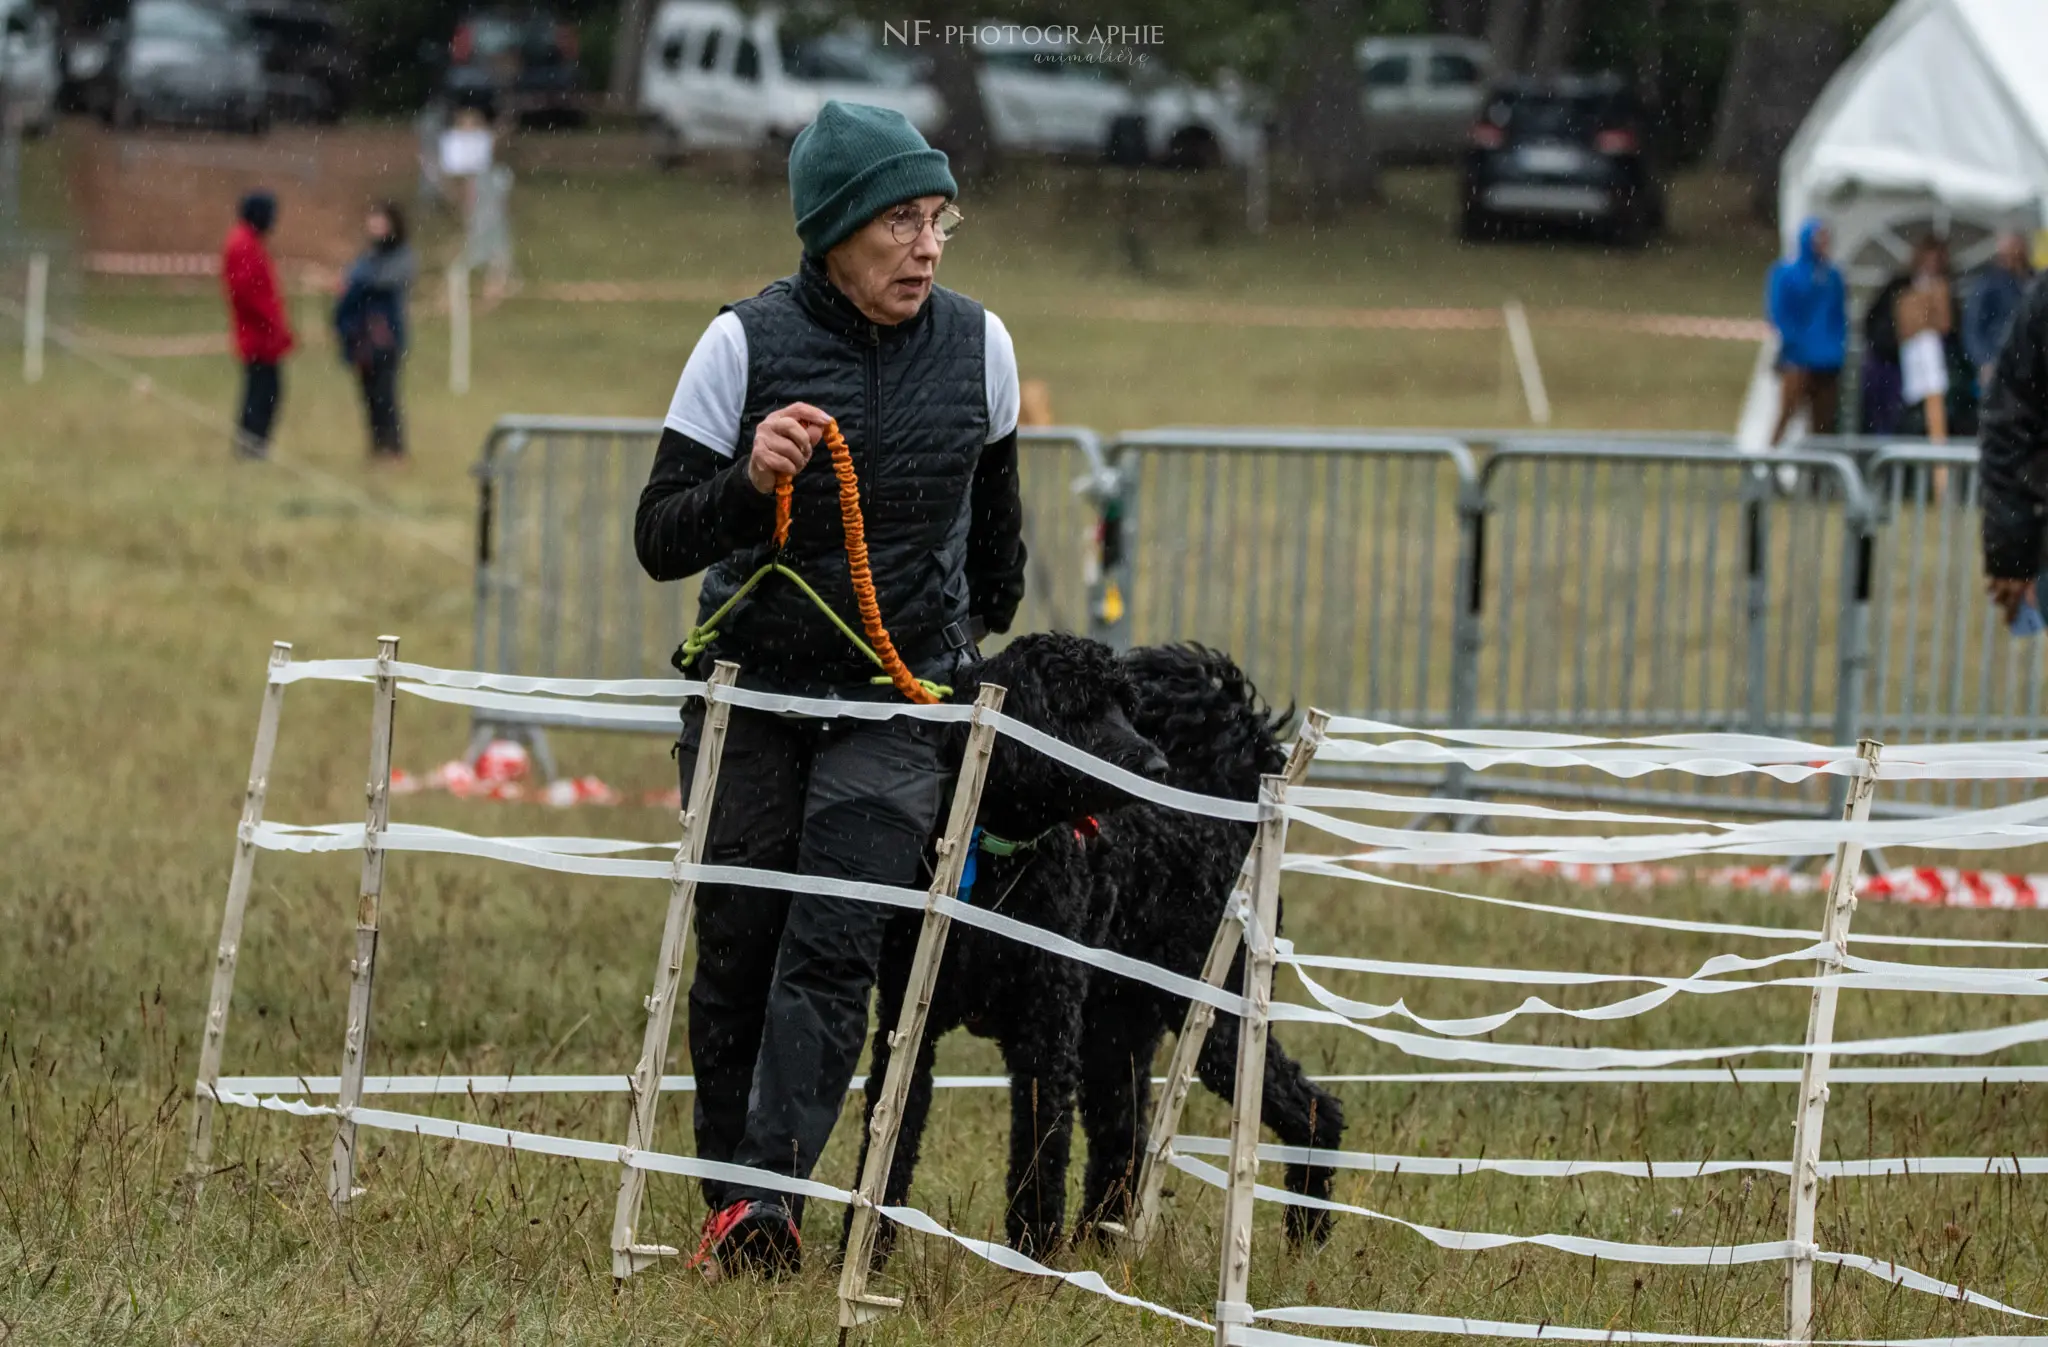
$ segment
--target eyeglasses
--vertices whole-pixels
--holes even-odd
[[[906,204],[893,208],[883,216],[896,243],[906,246],[915,243],[926,227],[930,227],[937,242],[944,244],[957,232],[964,218],[959,209],[949,203],[928,217],[914,204]]]

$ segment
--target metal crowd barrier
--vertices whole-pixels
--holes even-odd
[[[1419,725],[1446,726],[1460,721],[1470,699],[1456,680],[1462,607],[1453,600],[1468,586],[1471,561],[1460,520],[1476,498],[1478,464],[1465,444],[1442,436],[1275,430],[1159,429],[1124,435],[1107,452],[1118,479],[1128,604],[1110,639],[1139,645],[1189,639],[1230,651],[1277,703],[1351,709]]]
[[[1559,441],[1524,441],[1494,452],[1481,475],[1483,568],[1471,600],[1483,607],[1473,723],[1623,736],[1682,731],[1733,731],[1844,742],[1856,738],[1861,674],[1866,661],[1874,512],[1854,463],[1837,453],[1794,450],[1761,460],[1723,445]],[[1529,791],[1805,814],[1824,800],[1755,776],[1703,780],[1681,794],[1596,779],[1561,779],[1555,773],[1517,784]]]
[[[479,484],[473,668],[528,675],[609,678],[670,676],[670,657],[696,619],[697,579],[659,585],[643,573],[634,548],[634,519],[662,426],[658,419],[520,416],[502,417],[487,435],[475,473]],[[1037,427],[1020,430],[1020,463],[1028,560],[1026,597],[1016,627],[1087,630],[1100,603],[1099,498],[1110,485],[1097,436],[1085,427]],[[549,725],[529,715],[479,711],[473,721],[471,755],[492,737],[506,733],[529,741],[549,776],[555,769],[543,731]]]
[[[1030,565],[1017,628],[1082,630],[1119,646],[1191,639],[1231,651],[1276,705],[1313,706],[1421,727],[1500,726],[1625,735],[1679,731],[1738,731],[1852,742],[1860,733],[1905,740],[2030,734],[2042,708],[2041,660],[2000,631],[1981,594],[1975,448],[1898,441],[1812,440],[1766,457],[1739,453],[1725,437],[1176,427],[1127,433],[1106,446],[1086,427],[1027,429],[1020,461]],[[653,585],[636,564],[631,525],[659,422],[508,416],[490,432],[481,462],[475,666],[504,672],[615,677],[659,675],[695,615],[695,584]],[[1680,792],[1551,774],[1512,789],[1771,814],[1810,814],[1827,806],[1825,783],[1793,788],[1755,777],[1697,780]],[[1925,812],[1981,802],[1986,788],[1951,784],[1893,793],[1893,812]],[[535,724],[480,718],[476,738],[513,731],[546,746]],[[1439,778],[1390,770],[1357,774],[1442,786]]]
[[[1986,598],[1981,549],[1980,476],[1975,448],[1922,445],[1888,447],[1873,455],[1867,475],[1885,536],[1877,557],[1872,623],[1873,656],[1865,681],[1860,728],[1891,742],[2034,737],[2042,723],[2042,643],[2012,639]],[[1895,791],[1925,809],[1976,808],[2013,799],[2013,783],[1951,782],[1901,786]]]

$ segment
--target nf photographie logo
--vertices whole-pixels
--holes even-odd
[[[1164,45],[1164,25],[1046,25],[1003,23],[959,24],[910,19],[883,22],[883,46],[960,45],[1030,49],[1037,58],[1053,61],[1085,61],[1133,64],[1143,63],[1149,54],[1143,49]]]

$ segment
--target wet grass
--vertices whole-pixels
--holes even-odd
[[[400,632],[408,659],[462,665],[469,655],[472,448],[498,410],[655,414],[709,305],[583,307],[516,300],[479,330],[477,390],[461,401],[437,391],[439,328],[427,320],[410,384],[417,463],[396,476],[366,470],[351,391],[317,346],[291,368],[280,458],[324,475],[228,463],[224,431],[186,418],[172,395],[226,408],[234,375],[219,361],[159,362],[148,393],[66,357],[34,391],[0,372],[0,617],[7,680],[0,704],[0,955],[0,1334],[22,1342],[812,1342],[831,1339],[836,1210],[809,1214],[810,1267],[790,1283],[707,1287],[674,1268],[613,1288],[606,1250],[613,1168],[369,1133],[362,1209],[344,1226],[326,1210],[324,1123],[226,1109],[204,1202],[184,1221],[173,1199],[209,963],[268,642],[290,637],[304,656],[369,654],[379,631]],[[662,890],[406,854],[390,861],[372,1069],[621,1073],[637,1051]],[[1493,406],[1498,350],[1372,334],[1193,332],[1034,315],[1014,322],[1029,372],[1052,367],[1060,413],[1107,427],[1175,420],[1461,420]],[[1259,1305],[1326,1303],[1596,1326],[1769,1336],[1778,1325],[1779,1268],[1652,1269],[1526,1249],[1449,1255],[1399,1227],[1352,1216],[1319,1253],[1290,1255],[1269,1208],[1260,1212],[1252,1296]],[[1790,1090],[1774,1086],[1389,1086],[1344,1086],[1351,1147],[1391,1153],[1681,1159],[1789,1154]],[[1785,1184],[1766,1176],[1663,1182],[1344,1175],[1343,1200],[1442,1227],[1690,1244],[1783,1238]],[[227,1046],[230,1072],[332,1072],[339,1061],[355,866],[350,856],[260,858]],[[1717,942],[1537,917],[1369,885],[1289,884],[1289,931],[1302,948],[1444,961],[1674,973],[1696,968]],[[2042,1313],[2048,1214],[2038,1178],[1915,1178],[1832,1183],[1821,1205],[1822,1244],[1900,1261]],[[873,1332],[876,1343],[1193,1343],[1199,1336],[1089,1296],[996,1272],[960,1250],[909,1238],[884,1279],[911,1307]],[[1830,1116],[1829,1156],[2042,1154],[2048,1143],[2039,1087],[1840,1087]],[[301,684],[288,692],[269,815],[302,823],[359,818],[368,701],[359,688]],[[709,270],[722,243],[673,179],[629,188],[568,184],[534,199],[577,221],[588,193],[617,212],[618,258],[544,213],[525,224],[529,244],[560,235],[559,275],[605,275],[674,252]],[[1731,407],[1746,357],[1718,375],[1660,343],[1604,384],[1616,354],[1588,349],[1559,406],[1586,424],[1687,424],[1710,397]],[[991,1092],[942,1095],[913,1200],[962,1231],[998,1229],[1004,1108]],[[1199,1313],[1214,1299],[1215,1194],[1178,1178],[1166,1238],[1139,1262],[1096,1248],[1062,1256],[1144,1296]],[[1789,988],[1694,999],[1597,1033],[1616,1046],[1776,1042],[1801,1035],[1806,998]],[[2013,1332],[2013,1322],[1830,1270],[1820,1274],[1822,1331],[1831,1337]],[[670,836],[673,818],[651,807],[555,812],[409,796],[397,817],[485,831]],[[1814,924],[1817,901],[1689,890],[1589,895],[1529,881],[1460,879],[1555,900],[1763,924]],[[2024,1020],[2033,1001],[1864,995],[1845,997],[1842,1033],[1855,1036]],[[624,1137],[619,1099],[414,1100],[435,1112],[593,1139]],[[1426,289],[1394,276],[1440,254],[1398,204],[1347,236],[1373,303]],[[210,294],[93,286],[81,302],[96,326],[181,332],[217,321]],[[1864,908],[1862,927],[2007,940],[2047,939],[2031,915]],[[636,793],[670,783],[658,743],[562,737],[566,761]],[[1509,270],[1525,299],[1598,303],[1576,255],[1502,248],[1474,265]],[[1054,306],[1106,262],[1024,238],[1001,285]],[[1509,1005],[1508,989],[1332,977],[1344,993],[1455,1015]],[[1289,1046],[1318,1072],[1402,1072],[1424,1066],[1343,1031],[1288,1030]],[[399,710],[398,761],[416,771],[459,751],[466,727],[451,709],[407,700]],[[656,1178],[645,1227],[687,1245],[702,1211],[689,1185]],[[1700,298],[1685,261],[1632,257],[1660,306]],[[1500,1032],[1504,1041],[1592,1042],[1569,1021],[1530,1020]],[[941,1071],[993,1070],[988,1046],[958,1035],[941,1045]],[[819,1174],[851,1181],[855,1114],[848,1109]],[[1237,299],[1254,263],[1216,253],[1215,293]],[[688,1149],[687,1099],[665,1099],[661,1144]],[[633,231],[668,207],[678,209],[673,251]],[[1187,1130],[1221,1134],[1223,1106],[1198,1092]],[[1275,244],[1269,290],[1303,284]],[[1748,280],[1718,290],[1727,313],[1747,304]],[[1444,266],[1445,295],[1482,285]],[[1202,249],[1176,252],[1193,288]],[[1973,962],[2045,962],[2002,950]]]

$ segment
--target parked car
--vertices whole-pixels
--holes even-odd
[[[1618,76],[1598,75],[1519,81],[1495,90],[1471,130],[1463,177],[1461,232],[1468,240],[1490,236],[1503,221],[1518,220],[1593,227],[1615,241],[1637,242],[1664,227],[1664,189],[1648,151],[1646,128],[1639,104]]]
[[[882,45],[869,31],[850,25],[823,26],[769,6],[747,13],[721,0],[666,0],[651,23],[641,82],[641,110],[660,120],[674,150],[756,147],[789,140],[832,98],[896,108],[928,135],[943,122],[943,103],[929,83],[928,59],[902,47]],[[1019,37],[980,48],[979,84],[996,144],[1006,150],[1099,157],[1108,152],[1118,123],[1140,128],[1151,161],[1195,167],[1239,162],[1257,151],[1257,129],[1238,110],[1241,99],[1231,87],[1202,88],[1162,75],[1134,87],[1117,68],[1053,39]]]
[[[1362,79],[1361,106],[1374,150],[1384,159],[1413,162],[1453,162],[1465,147],[1468,130],[1486,102],[1493,64],[1490,48],[1481,40],[1441,35],[1366,39],[1357,46],[1357,59]]]
[[[268,124],[267,95],[260,48],[246,24],[234,13],[189,0],[136,0],[125,23],[117,27],[106,65],[110,86],[103,113],[114,125],[130,129],[157,122],[207,124],[260,133]]]
[[[927,135],[940,123],[941,103],[908,56],[881,46],[856,27],[819,28],[787,21],[779,11],[764,8],[748,13],[718,0],[671,0],[661,5],[649,30],[641,87],[641,108],[658,118],[673,150],[746,149],[790,141],[831,98],[898,110]]]
[[[1263,130],[1255,100],[1228,71],[1212,85],[1199,85],[1158,65],[1136,69],[1133,76],[1137,110],[1145,130],[1148,162],[1171,168],[1195,170],[1244,165],[1263,153]]]
[[[979,46],[978,83],[995,143],[1003,149],[1060,155],[1102,156],[1107,146],[1115,119],[1136,111],[1133,92],[1108,64],[1090,58],[1097,53],[1032,33],[1036,40],[1027,42],[1021,34],[1014,40]]]
[[[269,108],[275,117],[334,123],[349,109],[359,75],[357,57],[339,12],[332,6],[312,0],[229,0],[228,7],[241,16],[262,50]]]
[[[60,75],[54,15],[32,7],[28,0],[0,0],[0,98],[21,120],[28,134],[45,134],[54,124]]]
[[[586,115],[579,66],[579,42],[575,28],[540,9],[479,11],[463,19],[454,32],[448,51],[449,60],[442,83],[444,97],[457,106],[477,106],[530,125],[581,125]]]

